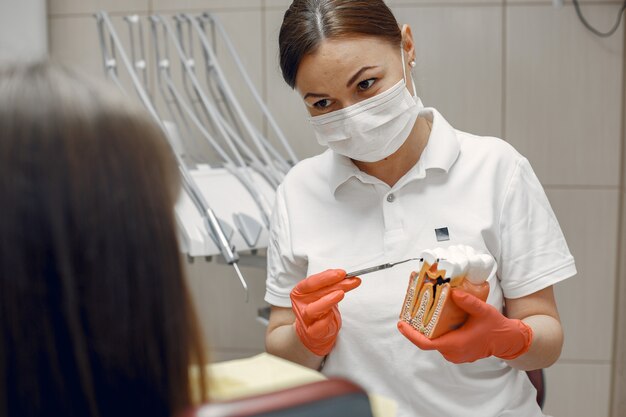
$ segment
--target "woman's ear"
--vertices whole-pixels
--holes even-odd
[[[415,60],[415,50],[412,32],[410,27],[408,24],[404,24],[401,29],[402,43],[403,50],[406,54],[407,58],[407,63],[411,61]]]

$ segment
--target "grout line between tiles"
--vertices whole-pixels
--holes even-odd
[[[501,78],[501,136],[500,137],[506,140],[506,115],[507,107],[506,94],[507,72],[507,6],[505,2],[502,7],[502,29],[501,60],[501,70],[502,71]]]
[[[531,0],[527,1],[517,1],[513,2],[507,1],[505,4],[512,6],[552,6],[552,2],[546,1],[534,1]],[[622,1],[621,0],[589,1],[581,0],[579,3],[584,6],[592,6],[596,5],[600,6],[621,5]],[[573,6],[573,2],[570,0],[569,1],[565,0],[563,7],[568,7]]]
[[[461,3],[463,4],[456,3],[436,2],[428,3],[414,3],[392,4],[388,5],[392,10],[396,8],[413,8],[417,9],[422,8],[445,7],[472,8],[481,7],[500,7],[504,4],[502,2],[476,3]],[[285,11],[288,6],[266,6],[265,10],[270,11]]]
[[[621,189],[619,185],[579,185],[557,184],[543,184],[544,190],[591,190],[620,191]]]
[[[418,3],[410,2],[390,5],[391,9],[398,8],[417,8],[448,7],[465,8],[488,7],[508,7],[506,6],[519,7],[533,6],[542,7],[553,7],[551,2],[544,2],[522,1],[513,3],[509,2],[496,1],[492,2],[476,2],[468,3],[446,2],[443,1],[439,2],[432,2]],[[612,6],[621,4],[621,1],[595,1],[591,2],[581,1],[581,4],[585,6]],[[275,5],[271,6],[265,5],[265,11],[282,11],[286,10],[287,6],[277,6]],[[566,2],[563,7],[571,7],[574,5],[570,2]]]
[[[496,1],[492,2],[477,2],[469,3],[447,2],[433,2],[415,4],[411,2],[390,5],[394,8],[449,7],[467,8],[478,7],[490,7],[543,6],[551,6],[550,2],[535,2],[531,1],[509,2]],[[171,9],[160,9],[159,12],[163,13],[183,11],[195,12],[208,10],[218,12],[255,11],[273,11],[277,10],[284,11],[287,6],[268,6],[264,0],[262,0],[261,6],[227,6],[211,8],[211,7]],[[91,16],[96,11],[74,12],[48,12],[48,18],[56,18],[79,17]],[[110,12],[110,15],[115,16],[135,13],[139,14],[146,13],[152,13],[155,11],[154,0],[149,0],[148,10],[142,9],[118,11]],[[598,6],[619,5],[622,1],[598,1],[590,2],[582,1],[583,5]],[[572,6],[571,1],[565,4],[564,7]]]
[[[76,18],[93,17],[96,12],[103,9],[99,9],[92,12],[66,13],[52,14],[48,14],[48,20],[55,19],[72,18]],[[111,16],[124,16],[132,14],[144,15],[150,13],[150,9],[118,11],[110,12],[107,13]]]
[[[267,52],[269,51],[267,42],[268,40],[267,31],[266,0],[262,0],[261,5],[262,9],[260,14],[261,20],[261,96],[264,102],[267,106],[268,102],[268,96],[267,98],[268,89],[267,82],[268,84],[267,57]],[[262,113],[262,130],[266,138],[269,138],[269,129],[267,117]]]
[[[589,359],[559,359],[556,363],[556,365],[611,365],[611,360]]]
[[[620,278],[624,273],[623,269],[626,264],[621,258],[622,248],[626,247],[626,231],[624,213],[626,202],[626,197],[624,193],[626,170],[626,48],[626,30],[623,30],[622,58],[622,110],[620,151],[621,161],[619,180],[620,197],[618,201],[618,238],[616,252],[616,264],[615,305],[613,325],[613,340],[611,376],[611,389],[609,395],[609,407],[611,415],[617,416],[625,412],[619,408],[625,406],[619,402],[622,397],[621,393],[626,387],[624,382],[620,375],[624,370],[624,362],[626,358],[626,335],[624,331],[626,323],[622,312],[626,310],[621,302],[626,303],[626,289]],[[624,24],[624,17],[621,24]]]
[[[491,7],[495,6],[499,7],[504,5],[502,1],[483,2],[466,3],[462,3],[448,2],[443,1],[441,2],[434,2],[416,3],[412,2],[402,3],[397,4],[395,3],[390,5],[391,8],[403,8],[426,7]]]
[[[244,12],[257,11],[261,12],[263,9],[260,7],[254,6],[256,7],[241,7],[237,8],[227,7],[217,7],[213,8],[209,7],[199,8],[163,9],[155,10],[154,7],[149,7],[148,9],[136,10],[114,11],[109,13],[110,16],[124,16],[130,14],[141,14],[159,12],[157,13],[166,14],[184,12],[194,13],[207,11],[214,12]],[[89,17],[93,16],[96,11],[91,12],[65,13],[48,13],[48,19],[69,18],[74,18]]]

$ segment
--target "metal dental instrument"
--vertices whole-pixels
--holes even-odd
[[[387,263],[355,271],[346,274],[346,278],[349,278],[359,276],[370,273],[382,270],[391,268],[394,266],[411,261],[418,261],[422,262],[424,258],[412,258],[401,261],[392,263]]]

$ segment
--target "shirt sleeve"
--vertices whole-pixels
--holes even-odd
[[[297,256],[293,253],[288,211],[286,205],[283,186],[277,188],[276,199],[270,225],[270,233],[267,252],[267,274],[265,301],[272,305],[280,307],[291,307],[290,293],[294,286],[307,275],[307,260]]]
[[[561,229],[542,186],[525,157],[518,160],[503,201],[500,219],[501,251],[498,266],[498,274],[505,298],[519,298],[533,293],[555,284],[576,274],[574,259],[570,252]]]

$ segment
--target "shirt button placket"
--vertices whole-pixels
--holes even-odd
[[[403,231],[402,212],[402,208],[400,204],[396,193],[390,192],[384,197],[387,203],[383,203],[383,209],[385,225],[385,237],[384,239],[385,251],[391,253],[396,250],[397,246],[402,240],[404,235]]]

